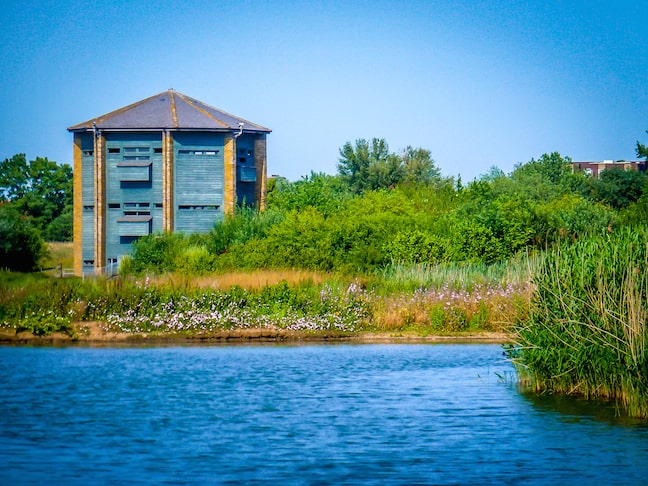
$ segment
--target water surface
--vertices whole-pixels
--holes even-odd
[[[144,483],[203,484],[566,484],[645,484],[648,480],[648,427],[617,417],[613,406],[548,396],[540,397],[521,393],[499,345],[379,345],[237,346],[125,348],[66,347],[62,348],[0,347],[0,484],[133,484]]]

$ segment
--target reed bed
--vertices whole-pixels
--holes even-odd
[[[603,234],[571,243],[563,243],[547,253],[535,275],[534,282],[536,290],[530,306],[528,319],[519,322],[512,330],[513,344],[506,350],[517,368],[521,382],[538,391],[583,395],[588,398],[604,398],[616,400],[633,416],[648,417],[648,364],[646,319],[648,311],[648,230],[642,229],[623,229],[613,234]]]
[[[437,264],[431,264],[425,263],[409,265],[394,263],[377,272],[377,276],[380,282],[379,287],[386,293],[409,291],[414,291],[421,288],[434,289],[470,290],[474,287],[490,286],[505,287],[511,285],[518,287],[524,286],[532,280],[532,276],[540,260],[539,255],[521,254],[510,260],[488,265],[484,264],[448,262]]]

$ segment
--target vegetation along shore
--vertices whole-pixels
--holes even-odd
[[[29,190],[10,192],[8,181],[0,181],[7,201],[0,205],[0,266],[14,271],[0,272],[0,338],[6,342],[101,342],[158,340],[231,342],[292,341],[311,339],[363,342],[466,339],[501,342],[517,370],[520,382],[540,392],[569,393],[616,400],[637,417],[648,417],[648,365],[646,320],[648,316],[648,176],[642,171],[607,170],[595,178],[573,170],[570,160],[554,152],[520,165],[508,176],[497,169],[470,183],[441,175],[426,150],[410,148],[398,154],[390,153],[384,140],[362,141],[342,147],[338,175],[313,174],[293,183],[278,178],[269,182],[266,211],[243,206],[217,223],[209,234],[153,234],[134,241],[131,255],[122,261],[118,276],[60,278],[68,264],[69,243],[43,243],[40,235],[59,235],[63,240],[71,234],[66,199],[47,214],[30,215]],[[645,146],[637,144],[638,155],[646,158]],[[32,272],[40,268],[54,268],[46,272]]]

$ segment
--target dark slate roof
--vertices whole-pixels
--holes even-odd
[[[242,122],[244,132],[271,132],[271,130],[220,110],[174,90],[169,90],[87,121],[68,128],[69,131],[83,131],[93,129],[96,123],[96,128],[106,130],[139,130],[164,129],[195,130],[238,131]]]

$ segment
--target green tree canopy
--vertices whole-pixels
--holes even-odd
[[[511,176],[514,179],[520,179],[526,176],[536,175],[549,182],[558,185],[564,182],[572,173],[571,159],[568,157],[562,157],[557,151],[550,154],[543,154],[538,160],[532,159],[527,163],[517,165]]]
[[[354,193],[360,194],[368,190],[374,190],[394,187],[399,184],[404,183],[415,185],[427,184],[441,180],[440,172],[431,157],[430,151],[420,148],[407,147],[401,154],[390,153],[387,142],[383,139],[374,138],[370,143],[364,139],[356,139],[355,146],[348,142],[340,149],[340,156],[338,166],[338,173],[342,179]]]
[[[46,248],[37,229],[31,226],[9,203],[0,203],[0,269],[26,272],[36,270],[39,262],[46,252]]]
[[[70,239],[72,231],[70,214],[57,221],[55,229],[48,230],[49,225],[56,220],[65,212],[71,213],[72,201],[72,167],[66,164],[59,164],[46,158],[38,157],[32,161],[27,161],[25,154],[17,154],[0,162],[0,197],[11,204],[14,209],[28,218],[33,225],[45,234],[51,234],[57,239]]]
[[[299,181],[291,182],[284,179],[277,179],[268,191],[267,200],[269,209],[278,209],[283,211],[302,210],[308,207],[316,208],[325,214],[329,214],[336,211],[347,200],[353,196],[346,185],[339,177],[320,173],[311,172],[310,176],[303,176]]]
[[[637,141],[636,148],[636,153],[638,157],[647,159],[648,161],[648,146],[640,143],[641,142]],[[648,130],[645,132],[648,133]]]
[[[412,185],[424,185],[441,181],[441,173],[439,168],[435,164],[430,151],[422,148],[415,148],[408,146],[402,153],[400,157],[403,165],[404,173],[404,177],[403,182]]]
[[[632,170],[624,170],[620,168],[604,170],[597,178],[589,178],[585,180],[582,186],[581,191],[587,198],[593,201],[601,202],[615,209],[622,209],[627,207],[631,203],[637,202],[644,192],[648,181],[648,175],[643,172]]]

